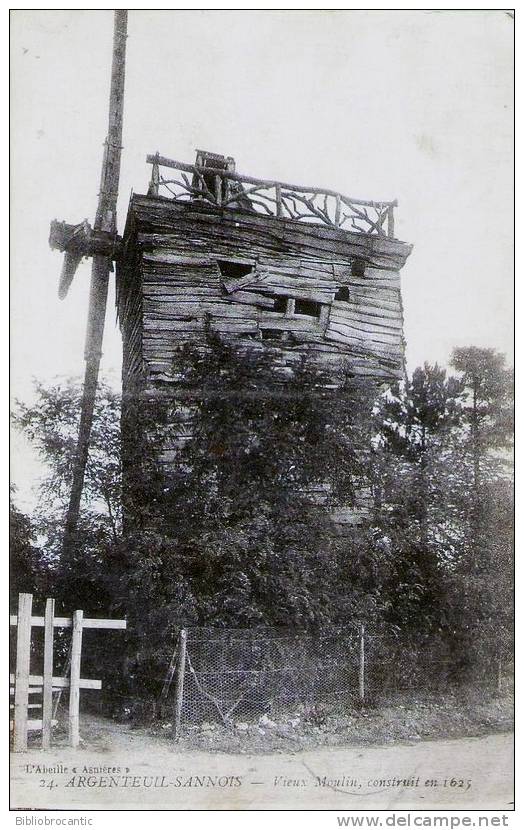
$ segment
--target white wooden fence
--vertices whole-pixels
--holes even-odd
[[[20,593],[17,614],[10,617],[10,624],[17,627],[16,664],[15,674],[10,676],[11,691],[14,695],[13,740],[13,748],[16,753],[27,750],[28,731],[42,730],[41,743],[43,750],[50,747],[53,722],[53,692],[59,698],[64,688],[69,688],[69,739],[71,746],[77,747],[80,741],[79,718],[80,689],[102,689],[101,680],[81,678],[82,639],[84,629],[126,629],[126,620],[84,618],[82,609],[75,611],[72,617],[54,617],[55,599],[46,599],[45,616],[32,616],[32,594]],[[54,656],[54,628],[72,628],[70,656],[64,677],[53,676]],[[44,627],[44,644],[43,675],[30,675],[31,649],[31,635],[33,627]],[[28,718],[29,709],[42,708],[42,719]],[[41,703],[30,702],[28,698],[41,694]]]

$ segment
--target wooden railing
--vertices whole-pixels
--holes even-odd
[[[165,196],[176,201],[190,201],[201,200],[223,208],[230,208],[308,223],[321,224],[350,231],[394,238],[394,210],[398,201],[382,202],[368,201],[351,198],[334,191],[259,179],[218,168],[196,166],[169,159],[156,154],[147,156],[147,162],[153,166],[148,195]],[[162,168],[179,171],[179,177],[172,173],[164,175]]]

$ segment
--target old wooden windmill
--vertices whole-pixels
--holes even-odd
[[[104,158],[99,208],[94,226],[52,223],[51,244],[66,252],[60,284],[61,297],[67,290],[80,256],[93,256],[93,272],[87,335],[85,388],[74,477],[66,530],[66,544],[76,527],[88,448],[101,347],[108,278],[113,260],[116,264],[117,309],[123,340],[123,401],[146,399],[157,391],[177,397],[177,380],[171,369],[177,349],[184,343],[203,345],[209,327],[231,342],[256,350],[270,349],[276,363],[291,370],[304,355],[333,374],[348,367],[353,375],[374,378],[379,384],[402,377],[404,367],[403,323],[399,273],[412,247],[394,237],[394,202],[360,200],[330,190],[258,179],[237,173],[234,158],[198,150],[193,165],[154,155],[146,157],[152,172],[146,195],[133,194],[122,239],[117,236],[115,223],[122,126],[126,11],[116,11],[108,141]],[[167,465],[174,461],[165,447],[161,457]]]

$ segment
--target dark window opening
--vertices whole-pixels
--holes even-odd
[[[237,279],[248,275],[254,271],[254,265],[232,261],[217,260],[222,277],[229,279]]]
[[[363,277],[365,276],[365,261],[361,259],[353,259],[351,266],[351,272],[352,276]]]
[[[301,299],[295,299],[295,306],[294,310],[296,315],[304,315],[319,318],[321,309],[321,304],[317,302],[309,300]]]
[[[280,313],[285,314],[287,307],[287,297],[279,296],[274,297],[274,302],[273,307],[264,309],[269,312]]]
[[[335,295],[334,299],[340,301],[349,301],[349,288],[347,287],[339,287]]]
[[[280,340],[283,333],[279,330],[269,329],[262,329],[261,334],[262,340]]]

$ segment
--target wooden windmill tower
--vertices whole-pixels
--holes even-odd
[[[233,158],[199,150],[192,165],[155,155],[146,158],[153,168],[147,194],[132,196],[123,237],[124,254],[117,263],[117,307],[123,338],[123,405],[160,396],[175,399],[182,394],[173,366],[177,354],[185,344],[204,349],[209,329],[237,349],[268,353],[278,375],[285,377],[306,359],[336,381],[346,374],[374,380],[378,386],[404,377],[404,348],[400,272],[412,247],[394,238],[394,202],[361,201],[330,190],[259,179],[238,173]],[[360,523],[370,496],[363,493],[358,506],[339,511],[334,521],[343,525]],[[164,445],[157,455],[167,468],[177,463],[177,437],[172,446]]]
[[[394,237],[394,202],[355,199],[331,190],[258,179],[237,172],[234,158],[198,149],[194,163],[184,163],[156,155],[146,157],[152,174],[146,194],[133,194],[122,239],[116,236],[115,211],[120,152],[126,12],[116,12],[109,136],[106,148],[100,206],[94,228],[53,224],[52,241],[67,253],[60,288],[66,291],[80,255],[93,255],[93,274],[86,355],[87,364],[83,412],[66,538],[73,532],[77,520],[95,393],[110,263],[116,261],[117,310],[123,339],[123,402],[150,398],[159,392],[177,399],[177,380],[172,370],[174,357],[182,344],[203,345],[209,328],[231,343],[253,350],[270,350],[275,363],[289,371],[305,357],[334,376],[344,370],[385,384],[403,376],[404,369],[403,322],[399,275],[412,247]],[[162,453],[164,464],[173,463],[172,454]]]

